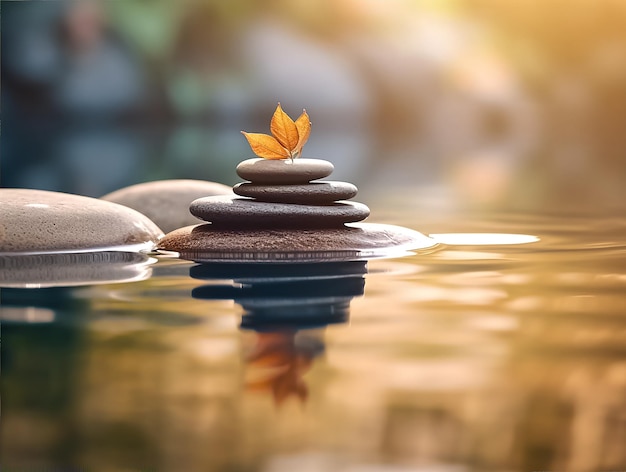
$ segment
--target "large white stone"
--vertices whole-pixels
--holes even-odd
[[[163,234],[160,228],[144,215],[128,207],[93,198],[65,193],[26,189],[0,189],[0,254],[15,253],[21,254],[30,253],[34,254],[68,252],[86,252],[110,249],[131,251],[150,250]]]

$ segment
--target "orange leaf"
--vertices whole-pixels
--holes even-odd
[[[242,131],[242,133],[247,139],[253,151],[257,156],[268,159],[282,159],[290,157],[289,151],[282,146],[275,138],[269,135],[260,133],[249,133]]]
[[[297,128],[295,123],[282,109],[279,102],[271,120],[270,126],[270,130],[272,134],[281,145],[289,151],[292,152],[298,144],[299,140],[298,128]]]
[[[305,109],[295,122],[296,127],[298,131],[299,140],[295,148],[293,151],[298,154],[300,153],[304,145],[307,141],[309,137],[311,129],[311,121]]]

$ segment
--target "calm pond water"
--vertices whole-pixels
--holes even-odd
[[[2,462],[6,470],[111,471],[347,471],[352,472],[457,471],[626,471],[626,220],[621,216],[503,213],[433,214],[429,217],[394,206],[395,210],[373,211],[372,220],[400,224],[430,234],[443,244],[412,256],[359,263],[275,268],[194,264],[169,258],[129,258],[108,271],[81,269],[77,276],[127,279],[72,287],[2,289]],[[72,285],[70,273],[61,285]]]

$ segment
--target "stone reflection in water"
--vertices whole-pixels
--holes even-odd
[[[0,287],[26,288],[61,287],[130,282],[149,278],[151,274],[151,267],[157,260],[142,253],[114,251],[103,251],[99,252],[34,254],[14,255],[0,255]]]
[[[626,362],[622,276],[626,253],[621,247],[554,251],[556,241],[566,241],[566,234],[537,231],[538,244],[480,246],[447,244],[436,253],[394,260],[372,260],[367,263],[367,294],[363,297],[366,264],[271,265],[203,264],[161,259],[147,281],[72,289],[2,289],[3,308],[8,307],[2,329],[2,458],[6,467],[100,470],[238,470],[272,472],[312,470],[345,472],[377,470],[499,471],[564,470],[577,472],[626,469]],[[528,226],[518,233],[534,233]]]
[[[292,396],[304,401],[308,398],[308,388],[303,377],[310,369],[315,359],[325,351],[324,328],[330,324],[341,323],[348,321],[350,301],[355,297],[363,295],[367,262],[345,262],[339,263],[282,265],[262,264],[201,264],[191,268],[190,273],[193,278],[216,280],[233,277],[233,284],[213,284],[196,287],[191,294],[196,298],[213,300],[232,299],[244,308],[241,324],[241,329],[254,331],[256,335],[246,348],[246,390],[264,392],[272,395],[276,405],[281,405]]]

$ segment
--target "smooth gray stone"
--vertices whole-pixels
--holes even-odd
[[[211,224],[202,224],[178,229],[168,234],[159,242],[158,249],[178,253],[180,258],[200,262],[259,263],[310,263],[365,260],[380,257],[398,257],[406,254],[410,251],[430,251],[439,244],[434,240],[416,231],[399,226],[378,224],[357,223],[336,228],[314,229],[265,229],[247,230],[218,228]]]
[[[294,185],[261,185],[250,183],[240,183],[233,187],[234,193],[243,196],[253,198],[260,201],[269,202],[307,204],[326,204],[341,200],[345,200],[355,197],[358,191],[357,187],[352,184],[344,182],[326,181],[318,181],[306,184]]]
[[[163,233],[155,224],[144,215],[128,207],[99,199],[65,193],[26,189],[0,189],[0,253],[38,253],[87,252],[114,249],[132,252],[151,249]]]
[[[145,215],[157,224],[163,231],[168,232],[178,228],[197,223],[197,220],[188,212],[189,204],[194,200],[201,197],[217,195],[233,195],[230,187],[219,183],[208,181],[183,179],[181,180],[165,180],[142,183],[123,188],[101,197],[104,200],[115,202],[134,209]]]
[[[259,158],[245,160],[237,166],[236,171],[241,178],[255,183],[264,184],[301,184],[329,176],[333,172],[334,168],[333,164],[327,161],[319,159],[298,158],[293,160],[287,159],[271,160]]]
[[[368,207],[362,204],[354,202],[339,202],[328,205],[305,205],[261,202],[245,198],[222,196],[199,198],[191,203],[189,210],[193,215],[202,220],[218,225],[236,228],[256,228],[261,227],[270,228],[305,227],[310,228],[340,226],[344,223],[360,221],[368,217],[370,212]]]

